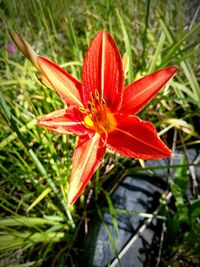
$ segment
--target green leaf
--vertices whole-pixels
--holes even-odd
[[[169,62],[172,56],[180,49],[182,44],[186,41],[190,39],[196,32],[200,30],[200,22],[199,22],[188,32],[184,34],[181,38],[172,45],[168,51],[163,59],[162,66],[163,67],[169,64]],[[167,30],[166,26],[164,29],[165,30]],[[170,36],[169,32],[167,35],[168,36]],[[172,38],[171,36],[170,38]]]
[[[115,242],[113,238],[113,236],[108,226],[105,222],[103,218],[103,215],[99,206],[96,206],[98,215],[99,215],[99,219],[100,218],[105,229],[109,238],[110,242],[116,257],[118,259],[118,263],[120,267],[122,267],[121,264],[119,257],[119,253],[116,246]]]
[[[46,197],[46,194],[47,196],[50,191],[51,193],[51,188],[47,187],[37,198],[38,199],[34,199],[36,200],[28,207],[27,212],[28,212],[33,208],[39,203],[41,202],[39,201],[43,201],[41,200]]]
[[[151,63],[148,70],[148,73],[151,73],[156,70],[158,58],[160,57],[162,50],[165,40],[165,34],[163,31],[160,36],[158,44],[156,48],[155,52],[151,61]]]
[[[175,183],[176,182],[170,179],[169,182],[171,190],[175,198],[176,202],[176,206],[182,205],[184,204],[184,200],[181,188]]]
[[[44,224],[51,225],[55,225],[59,224],[59,222],[42,218],[34,218],[22,216],[12,216],[5,218],[1,218],[0,223],[0,227],[8,227],[19,226],[23,226],[34,227],[36,225],[46,225]]]
[[[199,216],[200,216],[200,199],[198,199],[193,201],[192,201],[191,205],[189,207],[189,217],[190,215],[191,224],[194,224]]]
[[[108,192],[104,190],[103,191],[105,196],[108,204],[110,213],[112,217],[112,220],[115,231],[117,236],[118,236],[119,231],[118,230],[118,223],[115,209],[112,203],[112,201]]]
[[[117,16],[119,20],[122,32],[126,50],[129,60],[129,64],[128,79],[129,83],[133,82],[133,65],[132,56],[131,45],[126,27],[123,20],[121,15],[120,14],[118,10],[116,10]]]
[[[180,190],[182,195],[184,195],[186,192],[189,181],[189,177],[187,173],[188,167],[187,163],[187,159],[185,155],[183,155],[181,159],[180,164],[182,165],[181,167],[177,167],[176,170],[175,175],[176,177],[175,182],[177,186],[178,186]]]

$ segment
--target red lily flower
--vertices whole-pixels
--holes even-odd
[[[79,139],[74,153],[68,197],[69,204],[73,204],[82,192],[101,162],[105,153],[107,147],[123,156],[144,159],[156,159],[169,157],[172,153],[159,137],[154,126],[150,122],[142,120],[135,115],[145,106],[172,77],[176,72],[175,66],[165,68],[148,75],[129,85],[124,88],[124,75],[121,56],[119,51],[115,42],[109,33],[105,31],[101,31],[94,38],[86,54],[83,65],[82,74],[82,83],[81,83],[64,70],[54,63],[46,58],[36,55],[25,40],[15,32],[12,36],[18,46],[33,64],[37,67],[40,72],[40,79],[46,84],[54,89],[61,97],[67,107],[53,112],[40,118],[38,124],[60,134],[78,135]]]

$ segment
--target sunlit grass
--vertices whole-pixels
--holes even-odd
[[[76,139],[72,137],[58,135],[37,126],[36,121],[39,116],[46,114],[63,106],[60,100],[54,92],[40,84],[34,74],[35,70],[29,62],[17,51],[12,55],[8,54],[7,49],[8,43],[12,41],[7,30],[15,30],[24,36],[39,54],[49,57],[62,66],[75,77],[81,80],[81,67],[86,50],[91,40],[99,30],[106,29],[113,35],[120,48],[121,54],[127,53],[129,65],[126,77],[126,84],[130,82],[165,66],[178,65],[178,72],[175,78],[169,84],[148,106],[141,114],[142,119],[150,119],[156,126],[162,137],[171,146],[175,128],[179,135],[176,146],[180,148],[198,145],[200,140],[199,123],[200,94],[199,83],[199,65],[200,47],[199,40],[200,24],[197,20],[196,12],[199,6],[192,9],[191,19],[184,1],[145,1],[111,1],[87,1],[83,3],[77,0],[72,3],[68,1],[25,1],[16,1],[3,1],[0,6],[1,25],[3,30],[0,39],[1,46],[0,57],[0,91],[1,117],[0,137],[1,207],[1,226],[0,248],[1,254],[0,263],[15,266],[43,266],[49,262],[54,266],[64,266],[65,252],[71,255],[69,262],[76,262],[74,255],[74,244],[78,239],[80,230],[86,222],[86,217],[90,218],[91,214],[97,213],[102,220],[102,211],[108,209],[112,215],[114,227],[117,233],[116,213],[121,212],[114,209],[109,193],[114,190],[118,178],[123,177],[126,169],[130,169],[134,166],[141,168],[137,161],[122,158],[109,152],[102,165],[75,206],[71,208],[66,205],[68,183],[71,167],[71,158],[74,150]],[[117,257],[118,253],[111,237],[111,241]],[[59,257],[53,253],[49,251],[59,251]],[[20,252],[20,261],[15,260]],[[187,161],[183,164],[188,168]]]

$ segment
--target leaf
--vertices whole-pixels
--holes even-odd
[[[182,191],[178,185],[171,179],[170,178],[169,182],[171,190],[174,196],[176,201],[176,205],[177,207],[184,204],[184,201]]]
[[[178,187],[180,188],[182,194],[183,196],[186,192],[189,181],[189,177],[187,173],[188,166],[187,165],[187,159],[185,155],[183,155],[180,162],[181,167],[177,167],[176,170],[175,174],[176,178],[175,182]]]
[[[103,215],[99,206],[95,207],[97,208],[97,212],[100,219],[101,220],[104,227],[106,231],[111,244],[113,250],[118,261],[119,266],[122,267],[121,264],[118,251],[113,237],[111,231],[109,227],[105,222],[103,216]]]
[[[125,25],[121,16],[118,10],[116,10],[117,16],[119,20],[122,32],[126,50],[129,60],[129,65],[128,80],[130,84],[133,80],[133,65],[132,56],[131,45],[127,31]]]
[[[163,31],[160,36],[160,38],[157,46],[153,57],[151,61],[151,63],[148,70],[148,73],[151,73],[155,71],[156,70],[158,58],[160,57],[162,51],[163,45],[164,47],[165,38],[165,34]]]
[[[189,214],[191,222],[191,224],[195,223],[197,219],[200,215],[200,199],[196,199],[198,200],[193,201],[191,205],[189,207]]]
[[[118,237],[119,232],[118,227],[118,223],[116,214],[115,207],[113,205],[112,201],[108,192],[104,190],[103,191],[104,193],[108,204],[110,213],[112,217],[112,220],[115,231]]]
[[[42,199],[46,197],[46,194],[47,196],[50,191],[51,193],[51,188],[47,187],[35,200],[34,202],[33,200],[33,202],[26,211],[28,212],[33,208],[40,202],[42,201]]]
[[[164,58],[163,57],[162,67],[164,67],[169,64],[170,58],[178,51],[179,51],[180,48],[183,43],[188,40],[198,31],[199,31],[200,27],[200,23],[197,23],[190,31],[186,33],[177,41],[171,46],[169,50],[166,54]],[[167,28],[164,28],[164,30],[167,30]],[[169,32],[168,35],[169,37]],[[171,36],[170,39],[172,38]]]

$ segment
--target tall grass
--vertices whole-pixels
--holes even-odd
[[[115,218],[115,212],[109,194],[117,180],[111,181],[110,177],[115,176],[116,170],[124,173],[124,166],[136,164],[134,160],[124,159],[109,153],[98,172],[74,207],[70,208],[66,205],[68,182],[71,166],[71,159],[76,140],[74,137],[60,136],[36,126],[36,121],[39,116],[59,108],[63,105],[60,100],[54,92],[40,84],[34,75],[34,69],[28,61],[17,51],[12,55],[8,53],[7,49],[11,40],[7,30],[17,31],[27,39],[37,52],[50,58],[65,68],[74,76],[81,80],[81,67],[86,50],[93,36],[101,29],[107,29],[114,37],[121,50],[121,54],[127,53],[129,65],[125,83],[129,83],[141,76],[166,66],[176,64],[179,69],[175,79],[159,94],[141,114],[142,119],[150,118],[171,146],[170,137],[175,128],[183,138],[177,141],[177,147],[195,145],[199,144],[199,119],[200,97],[199,83],[200,71],[199,66],[200,46],[199,42],[200,24],[198,20],[198,0],[190,9],[185,1],[108,1],[66,1],[62,0],[52,1],[27,0],[21,1],[10,0],[0,2],[1,32],[0,70],[1,74],[0,83],[1,124],[0,131],[0,153],[1,192],[0,249],[1,253],[0,266],[64,266],[64,263],[77,264],[76,256],[79,251],[76,246],[79,235],[83,235],[82,227],[87,224],[87,219],[95,212],[102,218],[100,206],[108,207],[113,217],[113,223],[117,232],[117,222]],[[109,187],[104,187],[110,179]],[[97,205],[88,205],[88,201]]]

